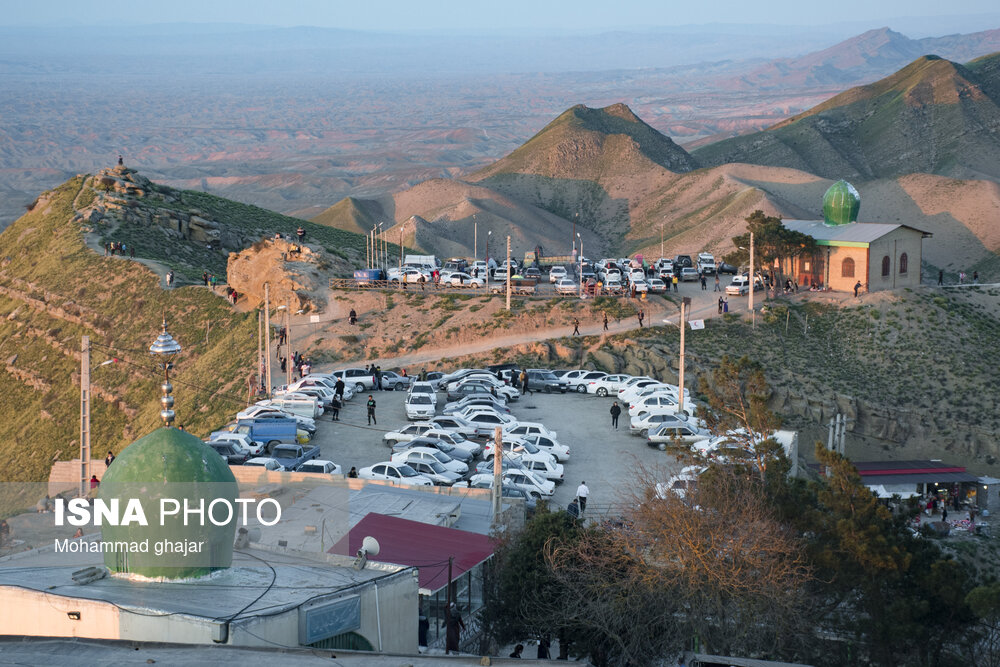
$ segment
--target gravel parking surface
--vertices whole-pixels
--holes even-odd
[[[609,410],[613,399],[579,394],[542,394],[534,393],[510,404],[513,415],[523,421],[541,422],[558,434],[557,440],[570,448],[570,458],[565,465],[565,483],[557,485],[553,501],[556,506],[565,507],[572,499],[580,482],[585,480],[590,490],[589,513],[592,517],[623,501],[623,496],[634,488],[636,466],[656,467],[668,465],[673,461],[665,453],[647,446],[644,438],[628,435],[627,412],[622,415],[618,432],[611,428]],[[321,447],[322,457],[341,465],[345,473],[354,465],[359,469],[389,459],[390,452],[382,438],[383,434],[407,423],[403,406],[404,392],[384,392],[373,392],[377,405],[377,426],[368,427],[365,406],[368,393],[359,394],[340,411],[341,422],[332,422],[327,415],[320,419],[313,443]],[[445,404],[444,393],[438,393],[439,408]]]

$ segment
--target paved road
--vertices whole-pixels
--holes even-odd
[[[553,502],[564,508],[573,497],[580,482],[585,480],[591,492],[591,505],[599,509],[625,501],[626,495],[635,489],[635,471],[638,466],[653,468],[669,464],[671,460],[661,451],[647,447],[644,439],[629,435],[627,429],[627,415],[622,415],[620,431],[611,430],[609,410],[612,398],[572,394],[531,394],[511,404],[512,413],[521,420],[543,422],[549,429],[557,431],[559,442],[570,447],[571,457],[565,467],[566,482],[557,486]],[[356,396],[341,412],[342,422],[320,421],[314,443],[319,444],[324,458],[341,465],[346,473],[352,465],[359,468],[389,459],[389,451],[382,439],[383,433],[407,423],[403,407],[404,394],[400,392],[373,392],[377,405],[378,426],[368,427],[365,415],[366,394]],[[439,394],[439,406],[444,405],[444,394]]]

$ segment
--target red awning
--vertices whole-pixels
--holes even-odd
[[[444,587],[448,580],[448,559],[453,556],[452,574],[453,580],[488,559],[494,552],[493,542],[488,536],[369,512],[348,534],[330,549],[328,553],[355,556],[366,536],[374,537],[379,543],[380,549],[377,556],[369,557],[371,561],[419,567],[419,587],[432,593]]]

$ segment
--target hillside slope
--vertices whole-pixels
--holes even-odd
[[[872,84],[850,89],[813,108],[765,130],[703,146],[693,153],[704,166],[737,162],[795,168],[832,179],[846,178],[862,180],[889,178],[912,173],[932,173],[959,178],[1000,178],[1000,75],[997,64],[999,53],[969,63],[965,66],[933,56],[923,56],[892,75]]]
[[[177,423],[202,436],[228,419],[245,399],[247,378],[255,358],[256,316],[234,312],[226,301],[200,286],[161,291],[157,277],[142,264],[118,257],[104,257],[87,248],[73,204],[85,181],[78,177],[39,197],[33,209],[0,234],[0,355],[4,364],[0,371],[0,454],[5,462],[0,475],[2,481],[45,481],[52,460],[76,458],[79,445],[79,380],[81,335],[92,339],[92,444],[95,458],[119,449],[158,424],[159,374],[147,350],[159,331],[162,318],[184,349],[176,361],[175,384]],[[115,358],[120,362],[101,366],[102,362]]]

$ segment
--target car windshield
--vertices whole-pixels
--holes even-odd
[[[397,466],[397,470],[401,476],[406,477],[414,477],[419,475],[413,468],[408,465],[401,465]]]
[[[427,464],[435,473],[440,474],[447,472],[446,468],[439,462],[435,461],[427,462]]]
[[[547,380],[557,380],[556,376],[550,371],[538,371],[537,374],[539,378]]]
[[[299,472],[324,472],[324,467],[321,465],[309,463],[299,466]]]
[[[436,451],[434,454],[435,458],[441,463],[447,463],[452,459],[448,455],[440,451]]]
[[[420,394],[422,395],[412,395],[409,401],[410,404],[416,404],[427,405],[431,404],[431,400],[429,396]]]

